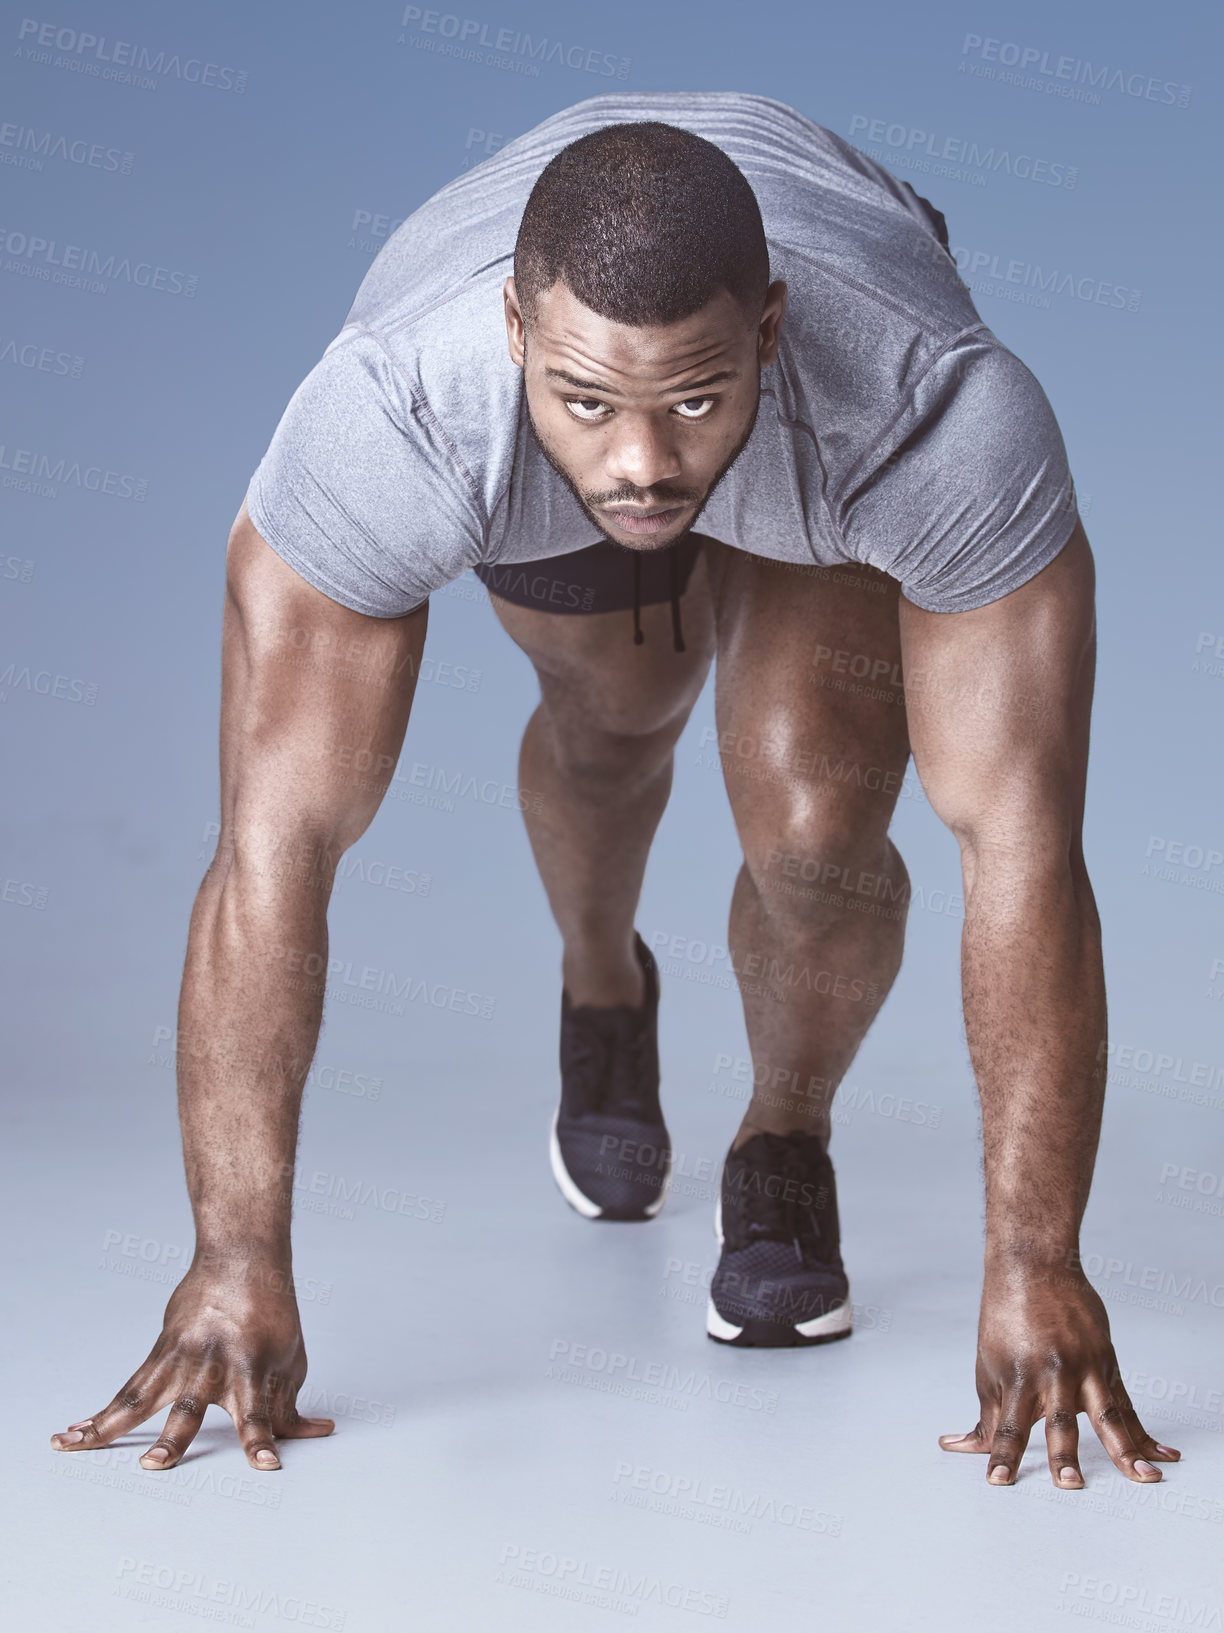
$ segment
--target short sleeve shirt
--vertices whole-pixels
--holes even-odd
[[[773,278],[786,280],[788,300],[778,358],[762,372],[760,410],[750,439],[694,525],[731,546],[790,563],[867,563],[896,578],[909,599],[929,611],[962,611],[998,599],[1033,576],[1058,553],[1076,525],[1074,491],[1061,432],[1035,375],[982,323],[958,271],[911,192],[868,156],[779,101],[742,93],[618,93],[589,99],[546,120],[435,194],[400,225],[372,263],[341,329],[291,398],[247,491],[247,508],[260,535],[304,578],[340,604],[382,618],[405,614],[471,566],[539,560],[584,548],[602,537],[538,447],[526,412],[522,376],[508,355],[501,296],[522,212],[536,177],[557,151],[588,131],[626,120],[656,119],[692,130],[722,148],[744,172],[761,206]]]

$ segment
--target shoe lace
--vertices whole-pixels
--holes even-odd
[[[619,1018],[574,1027],[569,1042],[567,1065],[569,1074],[589,1112],[609,1114],[642,1112],[648,1108],[651,1092],[648,1076],[649,1036],[635,1015],[633,1025],[618,1024]]]
[[[762,1162],[745,1163],[741,1172],[744,1179],[752,1170],[760,1174],[764,1182],[774,1178],[780,1182],[777,1192],[771,1193],[763,1182],[759,1190],[733,1182],[733,1192],[738,1192],[737,1213],[745,1244],[762,1239],[792,1243],[797,1261],[803,1265],[809,1256],[821,1263],[826,1257],[825,1227],[820,1213],[827,1203],[823,1185],[814,1191],[811,1181],[812,1160],[796,1143],[783,1136],[764,1135],[765,1145],[759,1151]]]

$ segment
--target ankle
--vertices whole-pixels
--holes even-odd
[[[637,958],[631,934],[624,949],[605,946],[585,948],[566,947],[562,964],[563,984],[571,1005],[578,1007],[622,1007],[641,1008],[646,998],[645,974]]]
[[[731,1150],[735,1151],[756,1135],[766,1133],[782,1137],[795,1133],[817,1137],[827,1151],[831,1135],[831,1127],[827,1109],[807,1106],[799,1112],[784,1113],[774,1109],[762,1109],[750,1108],[732,1141]]]

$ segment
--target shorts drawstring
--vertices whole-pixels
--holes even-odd
[[[674,649],[676,653],[684,653],[685,647],[682,635],[680,605],[680,566],[677,548],[674,543],[670,548],[669,568],[670,582],[670,595]]]
[[[668,554],[670,597],[674,651],[682,654],[686,649],[682,632],[680,601],[680,564],[676,543],[666,547]],[[641,626],[641,596],[642,558],[640,552],[634,552],[633,561],[634,596],[634,645],[644,644],[644,636]]]

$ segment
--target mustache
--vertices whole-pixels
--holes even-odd
[[[665,485],[645,490],[639,490],[627,485],[622,485],[615,489],[599,493],[584,493],[583,497],[589,505],[596,508],[616,504],[632,504],[644,507],[687,504],[695,502],[702,497],[701,491],[693,489],[677,489]]]

